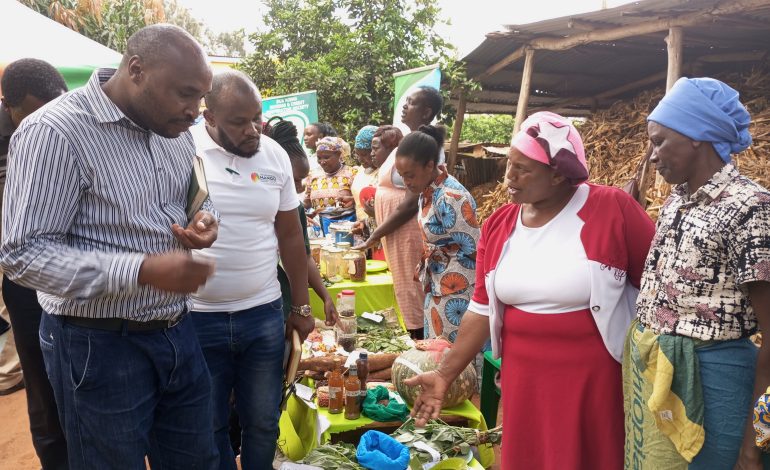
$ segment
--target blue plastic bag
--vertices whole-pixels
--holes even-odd
[[[378,431],[371,430],[363,434],[357,448],[357,453],[356,457],[359,464],[370,470],[404,470],[408,468],[410,459],[409,449],[388,435]]]

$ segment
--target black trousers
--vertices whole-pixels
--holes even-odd
[[[48,379],[39,342],[39,331],[42,309],[37,300],[36,291],[19,285],[3,276],[2,285],[2,295],[10,317],[17,350],[23,371],[32,439],[34,447],[44,470],[68,469],[66,442],[59,420],[56,404],[51,386]]]

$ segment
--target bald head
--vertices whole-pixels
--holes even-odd
[[[244,99],[262,101],[261,95],[257,87],[245,73],[235,70],[230,69],[225,71],[219,72],[213,77],[211,91],[206,95],[205,100],[206,107],[216,112],[219,107],[224,106],[233,99]]]
[[[131,58],[140,57],[145,67],[150,67],[160,64],[168,64],[172,66],[180,61],[200,62],[204,64],[208,63],[207,56],[198,42],[185,30],[177,26],[169,24],[155,24],[141,29],[132,35],[128,40],[126,50],[122,60],[121,66],[127,66]]]

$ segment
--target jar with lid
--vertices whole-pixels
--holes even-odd
[[[320,273],[323,276],[329,278],[331,277],[330,270],[330,263],[333,262],[332,255],[330,251],[334,248],[332,245],[322,245],[320,249],[319,259]],[[335,270],[332,266],[332,275]]]
[[[333,246],[328,248],[327,274],[326,275],[330,282],[339,282],[343,280],[343,257],[344,253],[342,249]]]
[[[351,244],[347,242],[340,242],[335,244],[336,247],[342,250],[342,256],[340,262],[340,274],[344,279],[349,280],[350,276],[347,267],[347,263],[345,260],[347,254],[351,249]]]
[[[357,322],[355,314],[355,291],[351,290],[343,290],[339,295],[337,305],[337,309],[339,316],[336,329],[337,335],[337,342],[345,351],[350,352],[354,350],[356,346]]]
[[[309,242],[310,247],[311,255],[317,266],[320,266],[321,262],[320,260],[321,256],[321,249],[325,243],[325,239],[310,239]]]
[[[344,264],[344,268],[349,279],[353,282],[366,282],[366,257],[364,251],[354,250],[350,250],[343,256]]]

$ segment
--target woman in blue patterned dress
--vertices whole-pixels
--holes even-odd
[[[454,342],[463,315],[466,310],[474,289],[476,260],[476,247],[480,231],[476,216],[476,204],[469,191],[439,165],[439,152],[443,147],[445,132],[444,127],[422,126],[418,130],[406,136],[399,145],[396,154],[396,166],[407,188],[414,194],[420,194],[418,218],[422,232],[424,251],[421,264],[417,268],[416,276],[423,285],[426,293],[424,310],[426,338],[442,336]]]

